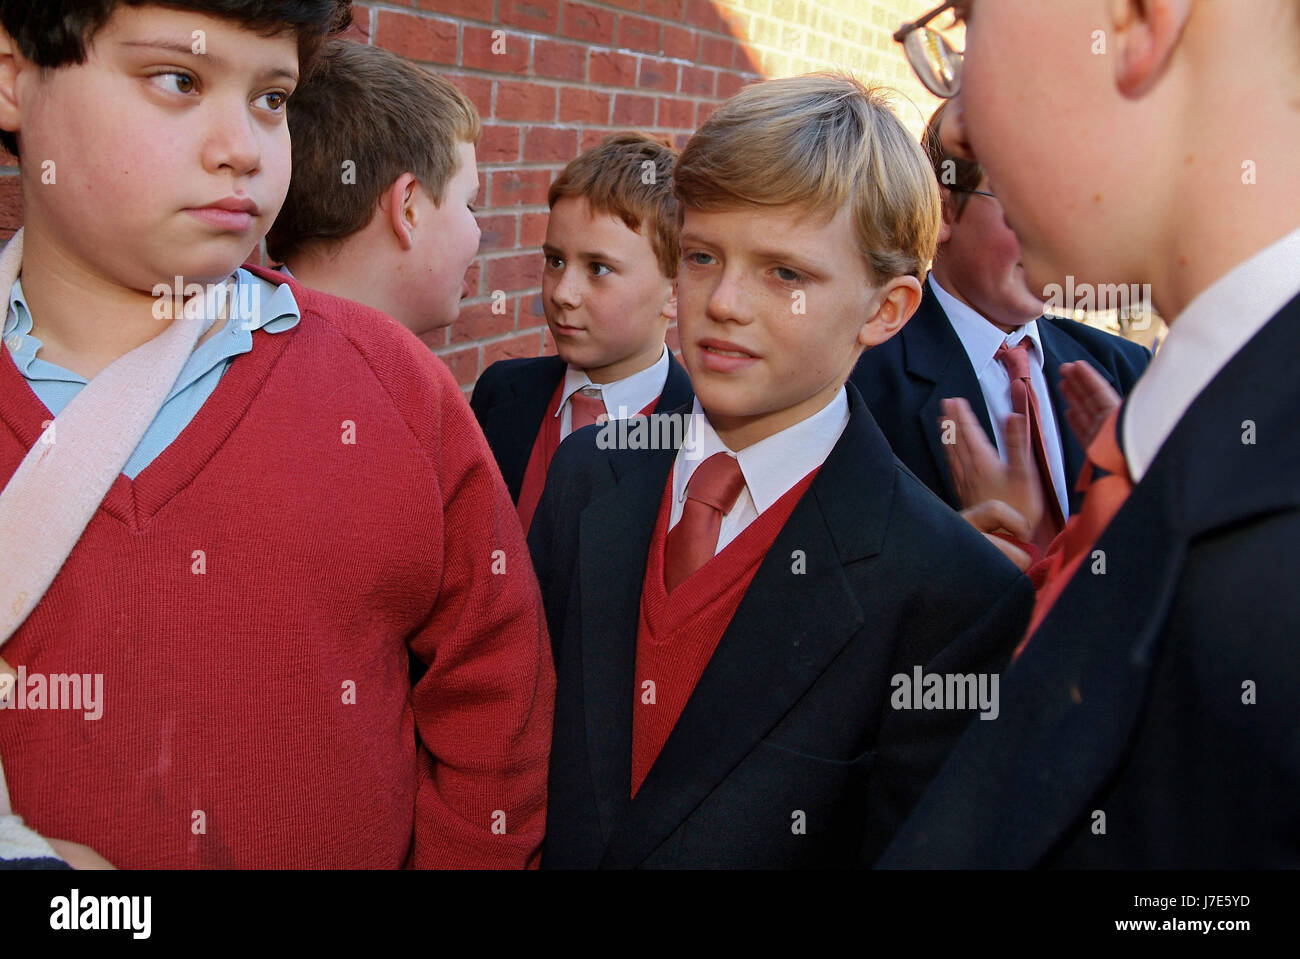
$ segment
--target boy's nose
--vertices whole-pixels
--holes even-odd
[[[566,266],[555,285],[552,292],[552,300],[558,305],[568,308],[574,308],[579,305],[581,299],[579,291],[579,280],[574,269]]]
[[[974,161],[978,160],[968,140],[965,127],[963,106],[960,93],[953,99],[941,118],[939,134],[940,144],[946,153],[959,159]]]
[[[709,317],[718,322],[731,322],[748,323],[750,319],[746,298],[742,286],[735,277],[730,276],[724,271],[710,295],[706,305],[706,310]]]
[[[236,106],[214,106],[214,115],[208,130],[204,148],[204,163],[213,173],[226,167],[241,176],[257,171],[260,164],[261,156],[261,144],[254,126],[256,120],[250,115],[248,105],[241,102]]]

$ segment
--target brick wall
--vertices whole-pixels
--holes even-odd
[[[898,89],[897,110],[903,121],[917,136],[937,102],[915,79],[891,33],[898,26],[934,5],[928,0],[503,0],[396,0],[357,5],[354,37],[389,48],[444,75],[467,93],[483,116],[485,132],[479,150],[482,248],[470,275],[471,293],[456,324],[424,338],[468,389],[485,366],[498,359],[554,352],[540,303],[541,243],[546,231],[546,188],[563,164],[610,131],[630,127],[670,133],[680,142],[723,100],[751,81],[836,67]],[[21,202],[13,158],[0,159],[0,235],[9,236],[21,221]],[[505,292],[505,313],[492,312],[494,290]]]

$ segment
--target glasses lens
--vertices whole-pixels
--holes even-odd
[[[961,54],[955,51],[942,35],[928,28],[921,28],[910,33],[903,42],[910,62],[918,76],[929,90],[937,96],[946,98],[954,96],[959,90],[961,73]]]

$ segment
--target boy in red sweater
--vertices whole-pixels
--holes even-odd
[[[391,316],[419,337],[453,323],[468,289],[464,276],[478,249],[480,234],[472,205],[479,189],[475,147],[481,135],[481,123],[472,102],[453,85],[382,48],[341,40],[328,41],[308,81],[294,95],[288,123],[294,147],[292,178],[285,204],[267,236],[268,253],[306,286],[363,303]]]
[[[26,220],[21,279],[12,285],[0,374],[0,477],[6,484],[57,409],[106,367],[169,328],[156,285],[235,283],[241,308],[201,338],[123,476],[119,474],[47,592],[3,648],[20,677],[0,718],[0,753],[14,815],[27,820],[27,848],[39,852],[40,835],[82,844],[118,867],[524,866],[536,857],[542,836],[553,679],[536,585],[509,496],[454,378],[415,337],[374,310],[307,289],[270,270],[239,266],[275,218],[288,188],[291,150],[284,105],[327,33],[347,22],[347,2],[19,3],[0,1],[0,130],[21,161]],[[103,686],[100,715],[67,707],[69,681],[56,678],[94,677]],[[408,679],[408,650],[429,666],[414,689]]]
[[[996,719],[996,677],[1028,615],[1033,592],[1018,571],[897,461],[848,377],[860,353],[897,333],[915,309],[937,235],[940,201],[925,158],[880,97],[847,77],[813,75],[756,84],[721,106],[687,143],[673,175],[682,218],[678,319],[684,358],[697,394],[674,438],[650,450],[609,448],[612,431],[587,431],[560,447],[530,534],[556,651],[558,684],[544,865],[564,867],[825,867],[872,861],[943,758],[934,745],[971,720],[977,686],[982,718]],[[936,675],[944,687],[970,690],[970,700],[921,704]]]
[[[571,433],[604,417],[619,418],[672,409],[691,399],[689,378],[663,342],[668,325],[676,317],[677,225],[670,180],[676,151],[639,132],[612,135],[568,164],[550,187],[541,300],[558,356],[502,360],[482,372],[470,402],[497,459],[526,531],[530,525],[555,450]]]

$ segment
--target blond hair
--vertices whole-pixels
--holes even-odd
[[[846,75],[822,73],[760,82],[747,87],[720,106],[688,141],[675,167],[673,188],[680,204],[706,211],[743,206],[798,206],[834,212],[848,202],[858,251],[867,261],[876,283],[907,275],[923,278],[935,249],[940,220],[940,196],[926,156],[894,114],[882,93]]]

